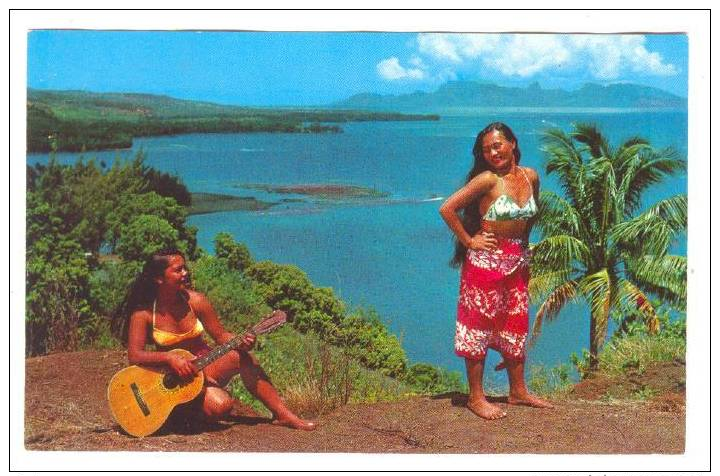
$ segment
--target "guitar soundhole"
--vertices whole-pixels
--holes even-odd
[[[166,374],[163,379],[163,384],[166,388],[171,389],[175,388],[176,387],[181,384],[181,380],[180,379],[177,375],[173,374]]]

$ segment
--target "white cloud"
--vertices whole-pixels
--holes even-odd
[[[541,72],[547,72],[557,68],[584,69],[597,79],[609,80],[618,78],[624,71],[649,75],[673,75],[678,72],[672,64],[664,62],[659,52],[649,52],[645,46],[645,37],[641,35],[570,35],[548,34],[443,34],[424,33],[417,36],[418,51],[429,59],[441,64],[465,68],[469,65],[494,70],[506,76],[529,77]]]
[[[423,61],[419,56],[414,56],[410,59],[409,63],[414,66],[421,69],[427,68]]]
[[[529,77],[546,69],[559,67],[567,64],[571,57],[571,53],[558,36],[552,35],[543,35],[536,37],[525,35],[513,35],[508,44],[500,46],[489,54],[486,63],[499,71],[504,75],[511,76]]]
[[[406,68],[401,65],[397,57],[390,57],[379,62],[376,67],[379,75],[385,79],[392,80],[409,79],[418,80],[426,78],[423,70],[419,68]],[[421,66],[415,62],[417,66]]]
[[[645,47],[645,37],[640,35],[577,35],[569,37],[571,42],[579,52],[583,52],[590,58],[589,65],[596,77],[602,79],[616,79],[625,67],[633,72],[663,76],[676,74],[676,68],[671,64],[663,63],[661,56],[657,53],[651,53]]]

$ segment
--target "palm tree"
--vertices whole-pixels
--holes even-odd
[[[685,163],[672,148],[656,150],[644,139],[635,136],[613,149],[594,125],[576,124],[568,136],[557,128],[544,133],[542,149],[546,156],[546,172],[557,176],[564,196],[548,191],[542,193],[538,223],[543,239],[533,247],[532,276],[529,289],[534,301],[541,303],[536,315],[533,338],[539,335],[543,321],[553,319],[568,302],[579,300],[587,301],[590,309],[590,368],[596,370],[598,353],[606,337],[611,310],[640,309],[650,332],[657,332],[659,325],[658,316],[647,294],[652,294],[679,308],[685,308],[687,257],[669,255],[668,249],[673,239],[686,230],[687,214],[687,195],[682,194],[661,200],[641,212],[641,197],[649,187],[684,169]]]

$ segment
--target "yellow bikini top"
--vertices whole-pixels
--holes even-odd
[[[153,312],[152,316],[153,320],[152,336],[156,343],[161,346],[171,346],[186,340],[194,338],[202,334],[204,328],[201,322],[197,317],[189,303],[187,303],[196,320],[195,326],[187,332],[179,334],[155,328],[156,300],[153,303]]]

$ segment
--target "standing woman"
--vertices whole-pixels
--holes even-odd
[[[197,357],[206,354],[211,350],[201,336],[206,331],[219,346],[236,337],[223,327],[213,307],[204,295],[191,289],[189,275],[183,255],[178,250],[163,250],[152,255],[145,264],[142,273],[138,276],[122,309],[119,321],[122,325],[120,332],[127,342],[129,364],[150,365],[165,364],[181,377],[186,378],[198,372],[192,361],[168,351],[179,348],[187,350]],[[195,401],[201,409],[200,417],[211,421],[227,415],[232,408],[234,400],[224,388],[233,376],[239,374],[246,388],[272,412],[273,423],[297,429],[310,430],[316,429],[314,423],[302,420],[287,408],[278,393],[253,355],[249,353],[255,342],[254,337],[247,335],[238,349],[229,352],[204,368],[205,387]],[[146,343],[155,343],[155,350],[146,350]]]
[[[473,150],[474,164],[467,177],[466,185],[449,197],[440,209],[440,214],[457,238],[452,265],[462,266],[455,338],[455,353],[465,359],[470,392],[468,408],[479,416],[488,419],[502,418],[507,414],[499,407],[488,402],[485,397],[482,383],[485,358],[488,348],[501,352],[504,362],[497,369],[506,368],[510,385],[508,403],[550,408],[552,404],[531,394],[526,387],[524,373],[528,327],[529,234],[537,213],[539,194],[539,177],[532,168],[518,166],[521,154],[515,135],[507,125],[497,122],[489,125],[478,134]]]

